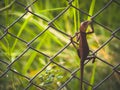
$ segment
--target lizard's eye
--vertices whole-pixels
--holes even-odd
[[[84,21],[86,22],[82,22],[81,25],[85,27],[87,27],[89,23],[89,21]]]
[[[85,32],[87,28],[90,23],[90,21],[85,21],[83,22],[82,22],[80,26],[80,30],[83,32]]]

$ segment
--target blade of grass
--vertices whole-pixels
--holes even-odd
[[[8,9],[14,4],[15,0],[14,0],[9,4],[8,5],[8,0],[5,0],[5,7],[2,8],[1,7],[0,12],[4,11]]]
[[[90,15],[92,16],[94,11],[96,0],[92,0],[91,3],[90,7],[89,14]],[[90,17],[88,16],[87,20],[90,20]]]
[[[5,18],[6,27],[8,24],[8,10],[6,10],[5,13],[6,13]],[[9,2],[7,1],[9,0],[5,0],[5,8],[7,6]]]
[[[63,7],[59,8],[55,8],[47,9],[39,11],[40,12],[44,12],[53,11],[62,10],[63,10],[67,7]]]
[[[42,37],[42,39],[39,44],[36,46],[36,49],[39,49],[46,41],[45,40],[47,38],[47,35],[49,35],[49,37],[51,37],[54,41],[57,42],[59,45],[64,46],[63,43],[60,40],[56,38],[57,37],[52,34],[53,32],[51,33],[51,32],[46,32],[45,35]],[[37,54],[37,52],[33,52],[32,55],[29,58],[27,62],[26,65],[25,64],[23,69],[23,74],[26,74],[26,72],[27,72],[33,62]],[[39,30],[44,30],[46,28],[46,25],[44,25],[44,23],[41,22],[41,23],[40,22],[32,18],[32,22],[31,23],[32,23],[39,28]],[[48,46],[53,45],[51,44],[51,41],[50,44],[47,44]],[[46,42],[49,43],[49,42]],[[49,39],[49,38],[48,38]],[[50,40],[49,40],[50,41]]]
[[[92,69],[92,74],[90,80],[90,84],[93,85],[94,84],[95,76],[96,64],[94,62],[94,65]],[[92,0],[91,3],[90,7],[89,14],[90,15],[92,16],[94,11],[96,0]],[[88,90],[92,90],[92,89],[89,85]],[[87,20],[90,20],[90,17],[88,16]]]
[[[26,73],[30,67],[37,54],[37,52],[33,52],[32,55],[31,54],[26,64],[25,66],[24,64],[23,72],[21,73],[25,74],[26,74]],[[47,35],[48,34],[44,35],[42,40],[40,42],[36,47],[36,49],[38,49],[42,46],[45,41],[45,39]]]
[[[19,37],[24,29],[28,23],[30,19],[31,17],[32,19],[32,15],[29,15],[25,20],[23,24],[22,24],[20,29],[19,30],[18,35],[17,33],[17,37]],[[18,41],[18,39],[15,39],[15,40],[11,49],[12,53],[13,52]]]
[[[96,67],[96,63],[93,64],[93,65],[91,78],[90,79],[90,84],[92,84],[93,86],[95,79],[95,73]],[[89,85],[88,90],[92,90],[92,87],[90,86]]]
[[[80,23],[80,15],[78,10],[77,12],[75,8],[73,12],[74,12],[74,30],[78,30]],[[74,3],[75,6],[78,7],[79,7],[79,0],[76,0]]]
[[[0,42],[0,45],[1,47],[6,52],[5,54],[6,57],[8,57],[10,59],[11,56],[11,50],[10,50],[10,46],[9,43],[6,37],[4,37],[4,41],[3,42]],[[2,32],[0,32],[1,33],[3,34]],[[5,42],[4,42],[5,41]]]
[[[80,22],[80,12],[75,10],[74,8],[74,30],[78,32],[79,32],[79,28],[80,24],[81,20]],[[75,6],[79,8],[80,6],[79,0],[77,0],[74,2]],[[79,72],[79,76],[81,76],[81,74]],[[79,82],[77,85],[80,86]],[[80,64],[80,59],[79,62]],[[83,87],[84,89],[84,84]]]
[[[57,42],[60,46],[64,46],[63,43],[61,43],[59,39],[63,40],[65,42],[65,41],[68,41],[65,38],[63,39],[63,35],[61,33],[58,33],[54,29],[50,28],[48,32],[46,32],[55,42]],[[44,30],[46,28],[46,25],[43,23],[42,22],[40,23],[40,22],[34,19],[32,21],[33,24],[39,28],[39,30]],[[57,35],[57,37],[53,35]],[[58,37],[60,38],[58,39]],[[42,27],[41,27],[42,26]],[[56,33],[57,33],[57,34]],[[62,38],[62,39],[61,38]]]

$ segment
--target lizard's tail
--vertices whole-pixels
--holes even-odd
[[[81,72],[80,77],[81,81],[80,82],[80,90],[83,90],[83,80],[84,68],[84,61],[83,63],[81,59],[81,64],[80,68]]]

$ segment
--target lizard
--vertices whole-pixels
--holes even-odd
[[[90,57],[88,57],[89,51],[90,51],[89,48],[86,36],[88,35],[86,34],[90,34],[94,32],[93,26],[92,25],[92,21],[83,21],[82,23],[81,21],[80,27],[80,31],[76,33],[77,38],[77,42],[79,42],[79,47],[78,48],[74,45],[73,41],[72,43],[75,48],[77,48],[77,53],[80,59],[80,67],[81,73],[80,80],[81,78],[80,85],[80,90],[83,90],[83,83],[82,85],[83,81],[83,77],[84,69],[84,64],[85,60],[89,59],[89,60],[93,58],[93,62],[95,58],[94,56]],[[88,32],[86,32],[87,28],[90,24],[91,26],[92,31]]]

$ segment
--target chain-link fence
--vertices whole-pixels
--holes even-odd
[[[106,85],[106,81],[114,77],[112,77],[115,73],[116,77],[119,77],[120,74],[119,69],[118,71],[120,65],[119,60],[118,60],[117,64],[113,64],[108,62],[106,62],[110,60],[103,59],[99,56],[98,52],[105,47],[114,39],[118,40],[119,43],[120,41],[119,33],[120,31],[120,27],[117,28],[117,27],[118,26],[114,27],[118,29],[112,29],[104,24],[98,22],[98,21],[96,18],[101,14],[113,4],[117,5],[115,6],[119,8],[120,8],[120,2],[116,0],[110,0],[106,3],[93,15],[92,16],[87,13],[86,12],[84,9],[81,9],[77,7],[73,4],[74,0],[67,0],[67,5],[63,10],[59,12],[55,11],[57,14],[55,17],[50,20],[47,19],[35,13],[31,10],[29,9],[39,0],[35,0],[31,3],[27,5],[24,5],[24,2],[21,2],[17,0],[13,0],[7,7],[0,9],[0,12],[3,12],[9,9],[14,5],[18,5],[19,7],[24,9],[24,13],[13,21],[12,22],[10,25],[6,26],[5,25],[0,23],[1,34],[0,38],[0,42],[5,42],[4,40],[8,41],[8,43],[13,41],[7,40],[6,40],[9,34],[9,37],[19,41],[21,43],[25,44],[25,45],[22,52],[16,56],[10,61],[3,57],[2,56],[2,52],[3,54],[2,47],[0,53],[1,53],[0,60],[1,67],[0,75],[0,79],[7,78],[8,73],[11,75],[16,75],[16,77],[21,77],[26,82],[24,88],[24,90],[28,90],[29,89],[33,86],[38,90],[44,90],[48,89],[38,83],[36,83],[36,80],[40,81],[39,80],[40,77],[38,78],[39,75],[43,75],[43,78],[45,73],[43,73],[51,64],[55,64],[59,69],[63,69],[66,73],[69,73],[69,75],[66,80],[59,84],[57,89],[60,90],[73,90],[67,87],[70,82],[75,79],[79,81],[79,83],[81,79],[80,78],[77,74],[80,70],[80,68],[79,67],[73,70],[68,69],[68,68],[54,60],[57,57],[73,43],[70,40],[71,37],[74,37],[75,34],[74,32],[74,35],[71,35],[59,29],[54,23],[61,17],[69,10],[72,8],[79,12],[83,14],[83,16],[88,16],[92,18],[94,24],[99,27],[105,30],[102,32],[107,32],[110,34],[108,38],[95,50],[93,51],[92,49],[91,55],[94,54],[96,58],[96,62],[99,61],[103,64],[109,67],[110,70],[111,68],[111,72],[109,73],[102,79],[94,85],[85,80],[83,80],[83,83],[94,90],[100,90],[99,87],[101,87],[104,85]],[[28,14],[31,15],[32,15],[36,18],[38,18],[47,24],[45,28],[45,29],[38,33],[35,37],[28,41],[16,34],[13,34],[11,30],[9,29],[14,28],[18,22]],[[60,48],[56,50],[58,51],[51,56],[49,55],[44,51],[38,50],[37,48],[32,45],[36,40],[44,34],[47,33],[48,35],[47,31],[51,28],[52,28],[56,35],[55,37],[58,37],[60,36],[56,34],[59,33],[68,38],[67,43],[63,45],[62,49]],[[43,56],[48,59],[48,62],[39,70],[33,75],[35,76],[30,77],[21,73],[16,70],[17,67],[13,65],[16,63],[20,64],[21,60],[18,59],[22,58],[28,51],[31,52],[33,52],[33,51]],[[85,62],[86,65],[89,64],[89,60]],[[39,43],[41,43],[44,39],[43,37]],[[3,79],[5,80],[0,82],[7,82],[7,80]],[[101,16],[105,19],[106,21],[106,17],[105,16]],[[101,2],[104,2],[106,0],[101,0]],[[95,72],[101,72],[101,70],[97,71]],[[118,10],[116,13],[113,13],[117,15]],[[118,86],[120,87],[120,81]],[[114,55],[114,59],[115,57],[117,55]],[[21,67],[24,67],[22,65],[21,63]],[[67,62],[69,62],[69,57],[68,60]],[[59,2],[61,1],[57,1],[55,2]],[[44,46],[44,43],[43,45],[40,46]],[[95,66],[98,68],[100,68],[96,66],[98,65]],[[29,54],[31,55],[33,53]],[[36,62],[36,60],[33,61]],[[53,70],[55,69],[53,68],[52,68]],[[2,85],[1,83],[0,87]],[[49,87],[49,86],[50,85],[46,86]],[[3,68],[4,66],[4,69],[1,68]],[[116,81],[111,81],[114,82]],[[54,89],[49,89],[52,90]]]

